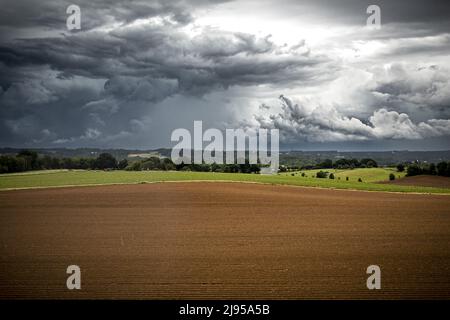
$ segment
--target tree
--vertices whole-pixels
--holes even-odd
[[[61,159],[61,164],[62,168],[69,169],[74,169],[74,164],[72,158],[65,158]]]
[[[16,157],[7,155],[3,155],[1,156],[0,157],[0,173],[4,173],[19,172],[27,170],[26,167],[26,162],[23,157]]]
[[[341,159],[337,160],[334,164],[334,168],[343,169],[351,168],[352,169],[360,166],[361,164],[357,159],[353,158],[354,159]],[[367,159],[370,160],[372,159]]]
[[[352,158],[350,161],[350,167],[352,168],[356,168],[360,166],[360,162],[355,158]]]
[[[366,168],[378,167],[378,165],[376,161],[372,159],[368,158],[365,158],[360,161],[361,166],[368,167]]]
[[[401,163],[399,163],[396,167],[398,172],[403,172],[405,169],[405,165]]]
[[[360,178],[358,178],[358,182],[362,182],[362,179]]]
[[[442,161],[444,162],[439,162],[437,165],[437,174],[441,176],[446,176],[448,171],[448,166],[447,162],[446,162]]]
[[[201,164],[193,164],[191,165],[191,169],[192,171],[203,172],[210,172],[211,170],[211,166],[208,164],[205,163]],[[238,165],[235,166],[238,168],[235,172],[239,172],[239,170],[240,170]]]
[[[434,163],[431,163],[429,166],[429,174],[432,175],[436,175],[437,173],[436,167]]]
[[[333,167],[333,164],[331,159],[326,159],[321,163],[319,164],[319,168],[321,168],[328,169]]]
[[[41,168],[44,169],[53,169],[52,164],[52,157],[48,156],[50,155],[45,155],[44,157],[40,159],[41,164]]]
[[[389,180],[392,180],[390,181],[395,180],[395,175],[392,173],[390,173],[389,176]]]
[[[330,179],[335,179],[335,177],[333,173],[330,173],[329,178]]]
[[[117,162],[116,160],[111,154],[107,153],[103,153],[99,155],[95,161],[95,168],[98,169],[112,169],[117,167]]]
[[[93,169],[95,167],[95,163],[96,159],[90,158],[81,158],[80,157],[79,162],[81,169]]]
[[[412,164],[407,167],[407,171],[406,176],[414,176],[422,174],[423,172],[422,168],[417,164],[413,163],[415,164]]]
[[[175,164],[174,164],[170,158],[163,158],[163,160],[161,162],[161,168],[164,170],[176,170]]]
[[[183,160],[180,164],[176,164],[175,166],[177,171],[179,171],[183,170],[183,169],[186,165]]]
[[[316,173],[316,177],[319,178],[327,178],[327,172],[321,171],[320,171]]]
[[[211,172],[221,172],[221,166],[215,162],[211,164]]]
[[[224,165],[224,172],[229,173],[235,173],[239,172],[239,166],[236,164],[228,164]]]
[[[135,161],[128,164],[128,165],[125,169],[125,170],[130,171],[139,171],[143,170],[141,168],[141,162],[139,161]]]
[[[243,163],[245,164],[241,164],[237,165],[239,166],[239,171],[242,173],[250,173],[251,171],[251,167],[249,163]]]
[[[38,169],[38,163],[37,158],[38,160],[38,156],[37,152],[30,150],[21,150],[17,155],[18,158],[20,158],[24,159],[25,163],[26,170],[33,170]]]
[[[144,160],[141,164],[142,170],[157,170],[161,169],[162,165],[161,161],[159,157],[151,157],[149,158]]]
[[[259,165],[255,164],[251,164],[250,172],[252,173],[259,174],[261,169]]]
[[[128,165],[128,160],[126,159],[121,159],[123,160],[119,161],[118,166],[117,164],[118,169],[122,170],[126,168]]]

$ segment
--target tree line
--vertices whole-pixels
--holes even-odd
[[[174,164],[170,158],[153,157],[132,161],[125,159],[118,161],[115,157],[108,153],[101,153],[97,158],[73,157],[65,157],[61,158],[48,155],[39,155],[36,151],[30,150],[23,150],[15,155],[0,155],[0,173],[9,173],[36,170],[61,169],[77,169],[110,170],[116,169],[133,171],[150,170],[165,170],[211,172],[240,173],[259,173],[261,169],[261,165],[257,164],[249,164],[247,160],[245,164],[187,164],[183,163],[179,164]],[[397,169],[400,173],[406,170],[406,176],[427,175],[450,176],[450,162],[442,161],[437,164],[431,163],[401,163],[397,165]],[[345,169],[378,167],[377,161],[369,158],[359,160],[357,159],[340,159],[333,162],[331,159],[327,159],[315,165],[307,166],[303,166],[301,170],[314,169]],[[281,165],[280,172],[288,171],[301,168],[288,167]]]
[[[101,153],[97,158],[85,158],[81,157],[63,158],[53,157],[49,155],[40,155],[36,152],[31,150],[23,150],[15,155],[0,155],[0,173],[8,173],[21,172],[33,170],[66,169],[72,169],[113,170],[115,169],[133,171],[150,170],[165,170],[212,172],[249,173],[259,173],[261,169],[259,164],[249,164],[248,161],[244,164],[187,164],[183,163],[179,164],[174,164],[170,158],[166,158],[152,157],[140,160],[130,161],[126,159],[118,160],[108,153]]]
[[[60,158],[47,155],[40,156],[37,152],[30,150],[23,150],[15,155],[0,155],[0,173],[6,173],[21,172],[33,170],[65,169],[98,169],[102,170],[107,169],[125,169],[128,165],[128,161],[125,159],[118,162],[110,153],[103,153],[95,158],[84,158],[80,157],[68,158]]]
[[[333,162],[331,159],[327,159],[315,165],[302,166],[301,170],[315,169],[343,169],[366,168],[370,168],[379,167],[376,161],[372,159],[368,158],[363,159],[359,160],[355,158],[350,159],[340,159]]]
[[[406,176],[427,175],[434,175],[441,176],[450,177],[450,162],[442,161],[437,164],[431,163],[412,163],[407,165],[406,170]],[[405,164],[399,164],[396,169],[401,172],[405,170]]]
[[[258,164],[249,164],[247,160],[245,164],[219,164],[215,163],[209,164],[204,163],[202,164],[186,164],[183,162],[180,164],[174,164],[170,158],[151,157],[146,159],[138,161],[133,162],[124,169],[131,171],[150,170],[167,170],[186,171],[209,172],[239,173],[259,173],[262,167]]]

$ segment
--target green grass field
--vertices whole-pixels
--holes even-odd
[[[401,178],[405,176],[406,172],[399,172],[394,168],[362,168],[358,169],[322,169],[308,170],[298,171],[294,173],[300,176],[303,172],[309,177],[315,177],[316,173],[320,171],[325,171],[329,173],[333,173],[336,179],[346,180],[346,177],[348,177],[350,181],[358,181],[359,178],[361,178],[363,182],[376,182],[385,181],[389,180],[389,176],[392,172],[396,177],[396,179]],[[285,175],[291,175],[292,171],[288,173],[282,173]]]
[[[353,169],[350,181],[345,181],[345,176],[351,175],[346,171],[337,173],[342,179],[323,179],[313,178],[315,170],[307,171],[308,177],[303,177],[299,174],[292,176],[291,174],[269,175],[222,173],[186,172],[164,171],[103,171],[65,170],[39,171],[16,174],[6,174],[0,175],[0,190],[25,188],[74,186],[112,184],[147,183],[155,182],[176,181],[234,181],[289,185],[343,189],[349,189],[375,191],[431,193],[443,193],[450,194],[450,189],[413,186],[405,186],[373,183],[373,181],[387,180],[389,169],[374,168],[374,169]],[[364,182],[357,182],[358,177],[362,178]]]

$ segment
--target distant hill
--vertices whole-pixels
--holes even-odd
[[[366,158],[374,159],[380,165],[391,165],[406,162],[416,161],[437,163],[441,161],[450,161],[450,150],[440,151],[394,151],[352,152],[330,151],[280,151],[280,164],[292,166],[296,166],[313,165],[326,159],[330,159],[334,161],[344,158],[355,158],[359,160]],[[42,155],[49,155],[60,158],[67,157],[77,157],[94,158],[104,152],[112,154],[115,158],[119,160],[132,157],[146,157],[151,156],[170,157],[171,149],[164,148],[149,150],[121,149],[78,148],[73,149],[67,148],[30,148]],[[23,149],[17,148],[0,148],[0,154],[16,154]]]
[[[293,166],[312,165],[327,159],[335,160],[346,158],[346,159],[355,158],[359,160],[366,158],[374,159],[379,165],[393,165],[402,162],[409,162],[416,161],[433,163],[437,163],[443,161],[450,161],[450,150],[446,150],[444,151],[395,151],[351,152],[329,151],[298,151],[280,152],[280,164]]]
[[[101,153],[109,153],[119,160],[131,157],[141,157],[143,158],[151,156],[170,156],[170,149],[143,150],[125,149],[110,149],[88,148],[26,148],[27,149],[36,151],[39,155],[48,155],[59,158],[69,158],[76,157],[91,158],[95,158]],[[0,154],[8,154],[13,155],[17,153],[25,148],[0,148]]]

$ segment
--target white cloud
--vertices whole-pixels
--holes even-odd
[[[282,96],[280,99],[282,104],[282,112],[264,117],[260,115],[255,117],[260,127],[279,128],[284,142],[289,143],[297,141],[322,142],[371,140],[394,139],[421,139],[433,137],[450,136],[450,120],[440,119],[430,119],[424,122],[414,123],[406,113],[399,113],[395,111],[388,111],[384,107],[374,111],[372,115],[366,120],[344,115],[335,108],[319,106],[310,110],[300,104],[293,103],[290,99]]]

